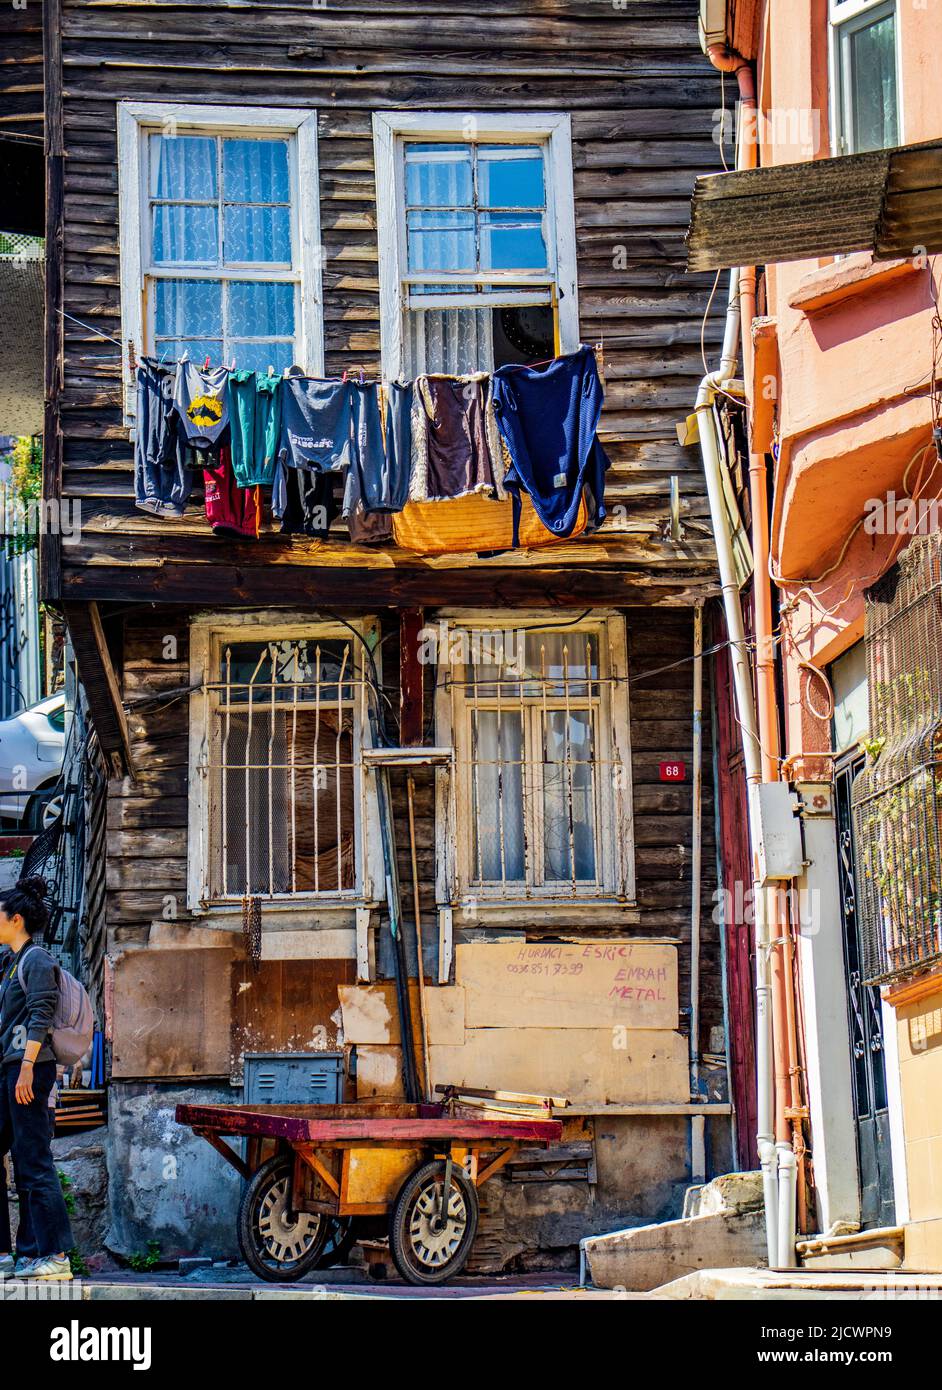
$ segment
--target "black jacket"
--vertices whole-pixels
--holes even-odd
[[[0,1065],[22,1060],[27,1041],[39,1041],[43,1043],[36,1061],[55,1060],[49,1037],[58,997],[57,967],[52,957],[37,944],[27,944],[17,954],[8,948],[0,948]]]

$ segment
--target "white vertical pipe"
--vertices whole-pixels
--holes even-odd
[[[732,269],[721,360],[717,371],[703,378],[697,395],[698,430],[711,515],[732,663],[737,716],[740,727],[748,789],[748,813],[754,866],[761,834],[757,789],[761,779],[761,763],[751,666],[747,647],[734,560],[731,531],[723,494],[720,453],[713,414],[714,394],[733,378],[738,358],[740,319],[738,300],[739,270]],[[774,1141],[771,1012],[768,925],[764,892],[754,873],[753,902],[755,915],[756,973],[757,1144],[762,1171],[769,1266],[776,1267],[779,1235],[779,1202]]]

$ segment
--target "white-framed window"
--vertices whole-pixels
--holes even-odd
[[[123,102],[118,104],[119,202],[121,270],[122,341],[133,343],[136,352],[173,360],[187,353],[190,359],[264,370],[270,365],[280,371],[295,362],[314,374],[323,371],[323,350],[316,114],[308,110],[192,106]]]
[[[424,372],[460,373],[493,369],[507,362],[536,361],[579,347],[579,327],[570,120],[567,115],[382,112],[373,115],[378,218],[383,372],[394,379]]]
[[[376,675],[366,650],[377,645],[375,624],[369,619],[346,626],[335,622],[291,621],[265,612],[196,620],[190,630],[191,655],[188,906],[192,910],[238,905],[244,896],[257,896],[275,905],[312,901],[320,905],[352,906],[371,900],[373,882],[384,883],[381,867],[377,870],[377,824],[366,781],[361,750],[372,742],[371,712]]]
[[[548,623],[545,613],[448,614],[426,631],[437,661],[436,716],[438,741],[454,740],[454,766],[448,779],[441,779],[437,808],[440,850],[438,892],[440,905],[466,901],[511,903],[538,899],[549,902],[631,901],[635,894],[625,625],[621,616],[593,612],[573,625]]]
[[[836,154],[856,153],[897,146],[901,138],[897,0],[829,0],[832,146]]]

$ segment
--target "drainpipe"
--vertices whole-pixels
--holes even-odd
[[[776,1152],[775,1091],[773,1068],[772,992],[770,974],[771,932],[770,897],[758,881],[756,848],[762,835],[758,808],[758,787],[763,777],[763,756],[740,600],[733,559],[732,541],[722,488],[720,453],[712,407],[714,395],[732,380],[738,358],[741,316],[740,293],[742,271],[735,269],[730,272],[730,286],[721,363],[717,371],[703,378],[697,398],[699,433],[718,560],[724,608],[733,661],[734,688],[742,739],[748,791],[748,815],[753,857],[753,903],[755,916],[756,990],[757,1146],[762,1175],[768,1259],[770,1268],[778,1267],[780,1248],[786,1260],[795,1240],[788,1232],[792,1165],[781,1146]],[[755,87],[751,67],[742,56],[721,45],[710,44],[706,51],[715,68],[736,74],[742,104],[755,113]],[[750,129],[737,146],[737,168],[752,168],[757,158],[754,115]],[[754,574],[758,600],[761,577],[756,557]],[[745,361],[752,345],[743,343]]]

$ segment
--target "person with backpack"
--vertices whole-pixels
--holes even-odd
[[[20,1207],[16,1262],[13,1258],[5,1175],[0,1161],[0,1276],[42,1280],[68,1280],[72,1278],[68,1251],[74,1246],[68,1214],[51,1150],[49,1098],[57,1079],[57,1060],[51,1039],[60,996],[60,968],[40,944],[48,923],[45,881],[33,876],[0,893],[0,1155],[11,1153]]]

